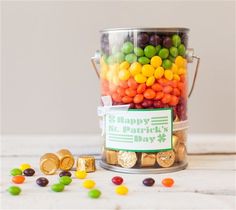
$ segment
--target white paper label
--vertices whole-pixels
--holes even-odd
[[[106,114],[106,123],[105,127],[106,137],[106,148],[117,150],[121,150],[141,152],[155,152],[164,150],[168,150],[172,149],[172,131],[173,127],[172,116],[172,111],[169,107],[165,109],[143,109],[139,110],[117,111],[108,111]]]

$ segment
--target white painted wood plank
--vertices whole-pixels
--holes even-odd
[[[16,155],[41,155],[47,152],[54,152],[62,148],[67,148],[71,150],[75,155],[82,154],[87,154],[94,153],[99,154],[101,150],[102,142],[100,135],[82,135],[72,136],[68,135],[64,136],[63,135],[47,136],[17,136],[11,135],[9,136],[3,136],[1,139],[1,154],[5,156]],[[189,135],[188,142],[188,152],[192,154],[201,153],[199,154],[210,153],[236,153],[236,144],[235,135]]]
[[[1,180],[3,180],[1,187],[0,194],[2,203],[2,209],[33,209],[37,208],[42,209],[235,209],[235,167],[236,155],[231,155],[227,156],[221,155],[207,156],[190,156],[189,159],[190,164],[187,170],[166,174],[138,175],[140,174],[120,174],[104,170],[99,168],[95,173],[89,174],[88,178],[94,179],[97,183],[97,187],[102,191],[102,197],[97,200],[92,200],[87,197],[87,190],[82,188],[82,180],[73,179],[73,183],[69,186],[67,186],[65,192],[61,193],[55,193],[50,191],[50,187],[42,188],[36,186],[35,181],[37,177],[42,175],[38,168],[38,163],[39,157],[1,157],[2,163],[0,170],[2,174]],[[9,170],[13,167],[17,167],[21,162],[28,162],[34,166],[36,170],[36,176],[27,178],[26,183],[21,186],[23,191],[21,196],[15,197],[10,196],[4,191],[10,184]],[[116,175],[121,175],[125,178],[125,183],[130,189],[129,195],[125,196],[119,196],[114,193],[114,186],[109,180]],[[169,189],[161,186],[160,183],[163,177],[171,177],[175,179],[176,183],[174,187]],[[142,180],[149,176],[154,177],[157,183],[154,187],[149,188],[142,185]],[[57,182],[58,176],[48,176],[51,184]]]

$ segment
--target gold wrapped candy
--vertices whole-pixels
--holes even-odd
[[[185,143],[187,140],[187,134],[186,130],[178,130],[180,131],[176,131],[175,130],[174,135],[177,136],[180,143]]]
[[[48,175],[55,174],[57,170],[59,167],[60,162],[58,158],[55,154],[51,153],[47,153],[43,155],[40,159],[40,169],[44,174]]]
[[[187,153],[186,148],[184,144],[180,144],[177,151],[176,152],[176,160],[179,162],[181,162],[185,160],[186,158]]]
[[[60,150],[55,154],[58,156],[58,157],[60,161],[59,169],[60,168],[62,170],[67,171],[71,169],[73,167],[74,163],[74,158],[70,151],[66,149],[62,149]]]
[[[179,143],[179,137],[175,135],[172,135],[172,142],[173,150],[176,151],[177,151],[177,150]]]
[[[96,169],[95,162],[95,158],[92,156],[80,156],[77,160],[77,170],[82,170],[88,172],[94,172]]]
[[[118,160],[117,153],[119,152],[112,150],[105,150],[105,157],[106,163],[113,165],[117,165],[118,164]]]
[[[118,164],[124,168],[131,168],[136,164],[137,160],[137,156],[135,152],[129,152],[123,151],[119,151],[118,154]]]
[[[152,166],[155,164],[156,160],[156,155],[154,154],[146,153],[142,153],[141,158],[141,167],[145,167]]]
[[[173,150],[168,150],[170,151],[166,151],[157,153],[156,158],[157,162],[159,165],[160,166],[164,168],[165,168],[169,167],[173,165],[175,161],[175,152],[174,154]]]

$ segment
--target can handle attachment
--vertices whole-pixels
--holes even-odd
[[[200,57],[194,55],[194,51],[193,48],[189,48],[188,50],[187,48],[186,56],[187,56],[186,58],[188,63],[192,63],[194,60],[195,58],[197,61],[196,66],[192,83],[188,96],[188,98],[190,98],[195,86],[196,81],[198,73],[200,62]],[[95,53],[96,54],[92,57],[91,58],[91,62],[96,74],[98,78],[100,78],[99,71],[97,67],[97,64],[99,64],[100,55],[100,51],[97,50]]]
[[[196,81],[198,73],[200,62],[200,57],[194,55],[194,49],[192,48],[188,48],[186,52],[187,57],[186,58],[189,63],[192,63],[195,58],[197,61],[195,70],[193,79],[192,83],[188,96],[188,98],[190,98],[195,86]]]
[[[99,71],[97,67],[97,64],[99,64],[100,55],[100,51],[97,50],[95,53],[96,54],[92,57],[91,58],[91,62],[94,70],[98,78],[100,78]]]

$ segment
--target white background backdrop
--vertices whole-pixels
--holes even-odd
[[[91,1],[87,2],[77,1],[44,1],[38,2],[22,1],[2,1],[2,8],[2,95],[2,133],[7,134],[66,134],[95,133],[99,132],[96,108],[99,103],[99,83],[90,64],[90,58],[99,47],[99,30],[104,28],[117,27],[162,27],[174,26],[187,27],[191,29],[189,36],[189,46],[195,48],[195,53],[202,58],[199,75],[194,93],[189,103],[190,133],[219,133],[230,134],[235,133],[235,36],[235,2],[207,2],[165,1],[158,2],[152,1],[134,2],[136,1],[125,2]],[[190,72],[194,70],[193,64],[191,64]]]

